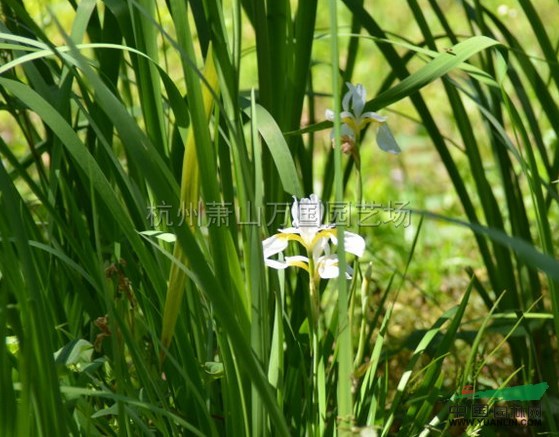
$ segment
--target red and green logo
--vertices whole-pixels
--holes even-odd
[[[506,401],[536,401],[541,399],[549,386],[546,382],[536,384],[532,384],[501,388],[494,390],[475,391],[474,386],[470,384],[464,386],[460,394],[456,394],[452,396],[451,400],[468,399],[494,399]]]

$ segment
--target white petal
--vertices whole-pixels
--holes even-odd
[[[320,199],[316,194],[311,194],[311,200],[317,204],[318,205],[319,213],[319,217],[318,215],[319,220],[318,224],[319,228],[321,224],[324,216],[324,208],[323,204]]]
[[[288,234],[299,234],[300,232],[298,228],[292,227],[287,227],[289,228],[279,229],[277,230],[281,233]]]
[[[299,228],[301,237],[302,238],[307,249],[311,247],[313,241],[318,231],[318,228],[314,226],[307,226],[303,225]]]
[[[345,137],[344,136],[351,138],[354,142],[355,140],[354,132],[346,123],[342,123],[340,131],[341,137]]]
[[[321,278],[326,279],[337,278],[339,275],[338,258],[334,255],[331,255],[320,258],[317,264],[318,273]]]
[[[294,256],[290,256],[285,258],[286,262],[298,262],[300,261],[308,263],[308,258],[305,256],[300,255],[296,255]]]
[[[291,211],[292,219],[292,224],[295,228],[299,226],[299,209],[298,202],[296,196],[293,196],[294,201],[292,205]]]
[[[327,256],[321,257],[317,263],[317,269],[320,277],[324,279],[328,279],[337,278],[339,275],[339,267],[338,263],[339,261],[336,255],[329,255]],[[346,279],[351,279],[353,271],[350,267],[346,265]]]
[[[276,233],[276,235],[270,237],[266,239],[262,242],[263,247],[263,251],[265,260],[266,260],[271,256],[283,251],[288,245],[288,239],[279,237]]]
[[[275,260],[269,259],[265,259],[265,266],[279,270],[281,270],[285,269],[289,266],[286,262]]]
[[[365,248],[366,244],[364,239],[360,235],[350,232],[345,231],[344,234],[344,247],[346,252],[351,253],[359,257],[363,255]]]
[[[351,83],[347,82],[346,81],[346,85],[349,89],[344,96],[342,100],[342,107],[344,111],[349,112],[350,110],[350,100],[352,99],[354,92],[354,87]]]
[[[311,194],[309,198],[301,198],[298,207],[298,224],[293,226],[300,228],[306,227],[309,228],[317,228],[321,225],[324,209],[320,199],[315,194]]]
[[[325,114],[325,118],[330,121],[334,121],[335,115],[335,114],[332,110],[328,109],[326,109]]]
[[[308,271],[308,258],[304,256],[293,256],[289,257],[285,257],[284,261],[280,260],[265,259],[265,265],[269,267],[274,269],[281,270],[288,268],[286,267],[294,266],[298,267],[303,268]]]
[[[377,132],[376,140],[378,145],[380,149],[389,153],[396,154],[400,154],[401,150],[398,145],[390,130],[386,124],[381,124]]]
[[[315,261],[319,259],[323,254],[329,255],[330,251],[329,250],[328,237],[323,237],[325,238],[319,238],[319,239],[315,244],[313,248],[313,258]]]
[[[366,244],[364,239],[359,235],[351,232],[345,231],[344,234],[344,248],[346,252],[356,255],[357,257],[361,257],[364,252]],[[330,237],[334,245],[338,245],[338,241],[337,236],[333,235]]]
[[[292,266],[297,266],[301,267],[300,264],[302,263],[307,265],[308,266],[309,259],[304,256],[299,255],[295,256],[285,257],[285,261],[287,265]]]
[[[346,111],[342,111],[340,114],[340,118],[343,120],[345,120],[349,118],[351,120],[355,120],[355,115],[353,115],[353,112]]]
[[[370,111],[361,115],[362,120],[363,119],[371,119],[379,123],[383,123],[386,122],[387,118],[386,116],[382,116],[374,112]]]
[[[348,265],[346,265],[346,279],[352,279],[353,273],[353,269]]]
[[[360,117],[366,102],[366,91],[362,84],[359,84],[354,88],[352,106],[353,112],[356,117]]]

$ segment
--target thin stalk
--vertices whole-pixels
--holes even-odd
[[[359,131],[354,134],[356,135],[354,147],[352,151],[352,155],[354,160],[357,177],[356,205],[362,205],[363,201],[363,177],[360,164],[360,156],[361,136]],[[364,336],[365,310],[363,299],[366,294],[367,288],[363,289],[366,284],[363,280],[361,289],[362,299],[361,298],[362,315],[359,342],[361,349],[359,354],[359,348],[355,357],[353,366],[355,370],[360,363],[363,353],[363,344],[365,340]],[[351,293],[349,314],[349,324],[350,330],[353,325],[354,316],[355,312],[356,290],[353,286],[357,280],[357,276],[353,274],[352,290],[355,291]],[[361,222],[359,219],[358,224],[358,234],[361,234]]]
[[[319,300],[317,283],[314,273],[315,269],[314,262],[312,255],[312,251],[308,250],[309,268],[309,287],[310,303],[309,326],[309,331],[312,338],[312,350],[311,348],[312,362],[311,378],[312,384],[312,396],[311,419],[314,429],[314,435],[321,436],[321,426],[319,400],[320,398],[319,392],[320,388],[318,380],[319,358],[320,354],[319,327],[319,308],[320,302]]]
[[[337,361],[338,365],[337,398],[338,430],[340,435],[350,435],[353,419],[352,380],[352,346],[351,331],[349,326],[347,281],[344,273],[346,269],[344,243],[338,245],[339,270],[341,273],[338,277],[338,304]],[[337,17],[337,0],[330,0],[329,4],[330,18],[330,30],[332,74],[332,88],[335,108],[340,107],[340,92],[338,72],[338,64]],[[343,201],[343,175],[340,140],[340,114],[336,111],[334,121],[335,144],[334,153],[335,183],[335,197],[337,202]],[[343,225],[337,227],[338,241],[344,242],[344,230]]]
[[[360,153],[361,141],[361,136],[360,132],[356,132],[356,136],[355,141],[353,154],[354,158],[355,166],[357,173],[357,190],[356,197],[357,205],[361,205],[363,201],[363,179],[361,169]],[[358,233],[361,234],[361,225],[359,220],[358,223]]]
[[[324,387],[321,386],[318,376],[319,374],[320,348],[320,344],[318,332],[318,322],[312,331],[312,348],[313,346],[312,359],[313,364],[312,373],[313,395],[313,407],[312,409],[314,418],[315,435],[320,437],[323,433],[323,428],[324,428],[320,413],[320,403],[321,393]]]
[[[319,309],[320,302],[318,295],[318,288],[316,283],[316,279],[314,274],[315,268],[313,256],[312,251],[309,250],[307,254],[309,261],[309,288],[311,300],[311,313],[313,328],[318,325]]]
[[[367,324],[366,321],[366,314],[369,302],[369,295],[368,291],[371,275],[372,264],[370,263],[366,271],[362,281],[361,288],[361,309],[362,313],[361,318],[359,335],[358,346],[354,362],[354,369],[357,369],[363,358],[366,340],[367,340],[366,329]]]

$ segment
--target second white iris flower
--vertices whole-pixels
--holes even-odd
[[[401,151],[386,123],[387,118],[371,111],[363,112],[366,102],[366,90],[362,84],[353,85],[347,81],[348,92],[344,96],[342,102],[342,107],[343,111],[339,114],[342,122],[340,134],[343,142],[346,146],[344,152],[350,151],[363,129],[370,123],[378,127],[376,139],[379,148],[386,152],[397,154]],[[334,111],[327,109],[325,113],[326,119],[333,122],[335,117]]]

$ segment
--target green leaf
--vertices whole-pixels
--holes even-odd
[[[258,130],[269,150],[279,174],[284,190],[293,195],[299,197],[303,197],[304,195],[290,150],[278,125],[268,111],[260,105],[256,104],[255,108]],[[250,117],[250,107],[245,109],[245,113]]]
[[[205,362],[203,368],[204,368],[204,372],[208,375],[213,379],[219,379],[223,377],[225,375],[223,363],[219,362]]]
[[[94,348],[92,344],[88,341],[83,339],[76,339],[64,346],[54,353],[54,358],[57,364],[61,364],[73,370],[81,371],[82,366],[90,364]]]
[[[164,232],[153,230],[146,230],[148,231],[143,231],[139,232],[140,234],[148,236],[153,236],[163,241],[170,243],[174,243],[176,240],[176,235],[171,233]]]
[[[416,72],[412,74],[390,89],[380,94],[369,102],[366,106],[366,110],[374,110],[385,107],[414,93],[435,80],[443,76],[459,66],[465,61],[476,54],[488,48],[501,45],[497,40],[483,36],[476,36],[470,38],[463,42],[457,44],[445,53],[441,53],[426,65]]]

